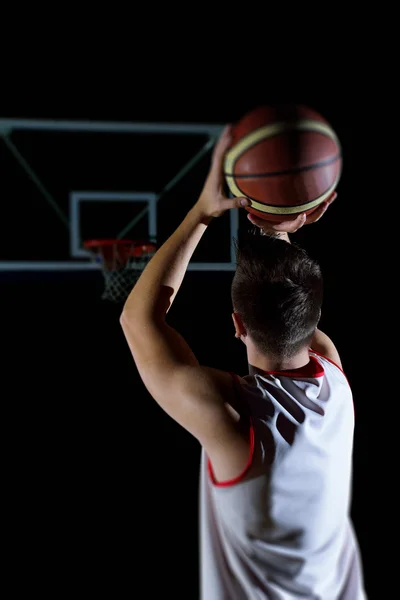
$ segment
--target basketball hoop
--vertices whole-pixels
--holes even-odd
[[[148,241],[137,241],[122,239],[102,239],[100,240],[91,240],[84,242],[84,247],[90,251],[92,260],[101,266],[104,278],[104,290],[101,298],[116,302],[125,301],[134,285],[139,278],[141,273],[156,251],[156,245]]]

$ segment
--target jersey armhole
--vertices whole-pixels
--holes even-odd
[[[345,378],[351,392],[351,386],[349,381],[346,375],[341,367],[334,362],[334,361],[320,353],[310,348],[310,351],[324,359],[336,367],[342,373]],[[354,398],[353,400],[353,407],[354,413],[355,415],[355,411]]]
[[[241,392],[241,386],[238,375],[230,372],[233,382],[233,384],[236,395],[239,397],[241,406],[247,406],[248,410],[247,416],[249,421],[249,454],[247,462],[241,473],[236,477],[232,479],[224,481],[217,481],[215,477],[210,459],[207,456],[207,464],[209,476],[212,483],[215,487],[228,487],[233,486],[241,482],[249,471],[253,463],[255,448],[255,435],[253,419],[248,404],[243,402],[243,395]]]
[[[312,348],[310,348],[310,351],[317,355],[326,360],[340,370],[341,372],[345,377],[349,384],[348,379],[342,368],[330,358],[320,353]]]

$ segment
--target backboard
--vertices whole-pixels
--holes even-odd
[[[69,271],[99,269],[83,245],[85,239],[127,237],[134,239],[148,239],[160,244],[168,238],[197,199],[209,167],[211,150],[222,129],[220,124],[96,122],[0,119],[0,194],[5,208],[0,246],[0,271]],[[233,210],[211,224],[208,234],[201,241],[189,266],[189,270],[233,271],[235,267],[233,240],[238,233],[238,210]]]

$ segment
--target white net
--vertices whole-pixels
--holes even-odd
[[[135,242],[127,240],[110,240],[100,241],[92,241],[85,244],[90,251],[93,260],[101,265],[104,281],[104,287],[102,299],[114,302],[124,302],[147,264],[155,253],[156,248],[154,244],[149,242]]]
[[[102,296],[102,299],[117,302],[121,302],[125,301],[141,273],[141,271],[128,268],[126,268],[119,270],[103,270],[104,282],[104,288]]]

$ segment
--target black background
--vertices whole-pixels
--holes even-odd
[[[14,575],[15,590],[26,584],[48,598],[61,597],[61,592],[103,593],[108,597],[119,598],[139,584],[147,590],[140,597],[196,598],[198,579],[197,492],[200,449],[195,441],[162,412],[143,388],[118,324],[120,308],[100,301],[102,282],[95,273],[53,274],[30,273],[23,275],[0,275],[4,348],[10,364],[4,370],[4,428],[10,437],[5,451],[11,479],[6,491],[10,499],[8,564]],[[354,393],[356,425],[352,514],[360,543],[369,598],[382,598],[381,545],[371,542],[371,530],[379,530],[386,521],[375,503],[376,486],[389,495],[385,477],[372,461],[371,449],[377,451],[376,424],[382,418],[371,377],[383,360],[375,357],[380,338],[374,315],[380,295],[371,243],[366,244],[366,235],[376,246],[376,227],[370,216],[377,200],[367,181],[364,139],[361,135],[364,114],[356,111],[360,98],[309,93],[299,97],[285,96],[284,101],[295,100],[314,107],[331,122],[343,143],[344,169],[337,199],[321,222],[292,236],[320,261],[325,277],[325,299],[321,327],[335,340]],[[197,122],[220,123],[233,121],[258,104],[278,100],[265,90],[228,95],[219,90],[184,91],[159,101],[136,97],[130,102],[80,102],[63,109],[45,102],[6,111],[3,117],[14,118]],[[202,364],[246,373],[245,349],[233,338],[230,299],[231,273],[189,273],[170,313],[170,321],[185,337]],[[15,215],[15,207],[5,206],[5,217]],[[22,209],[30,204],[26,196],[21,202]]]

